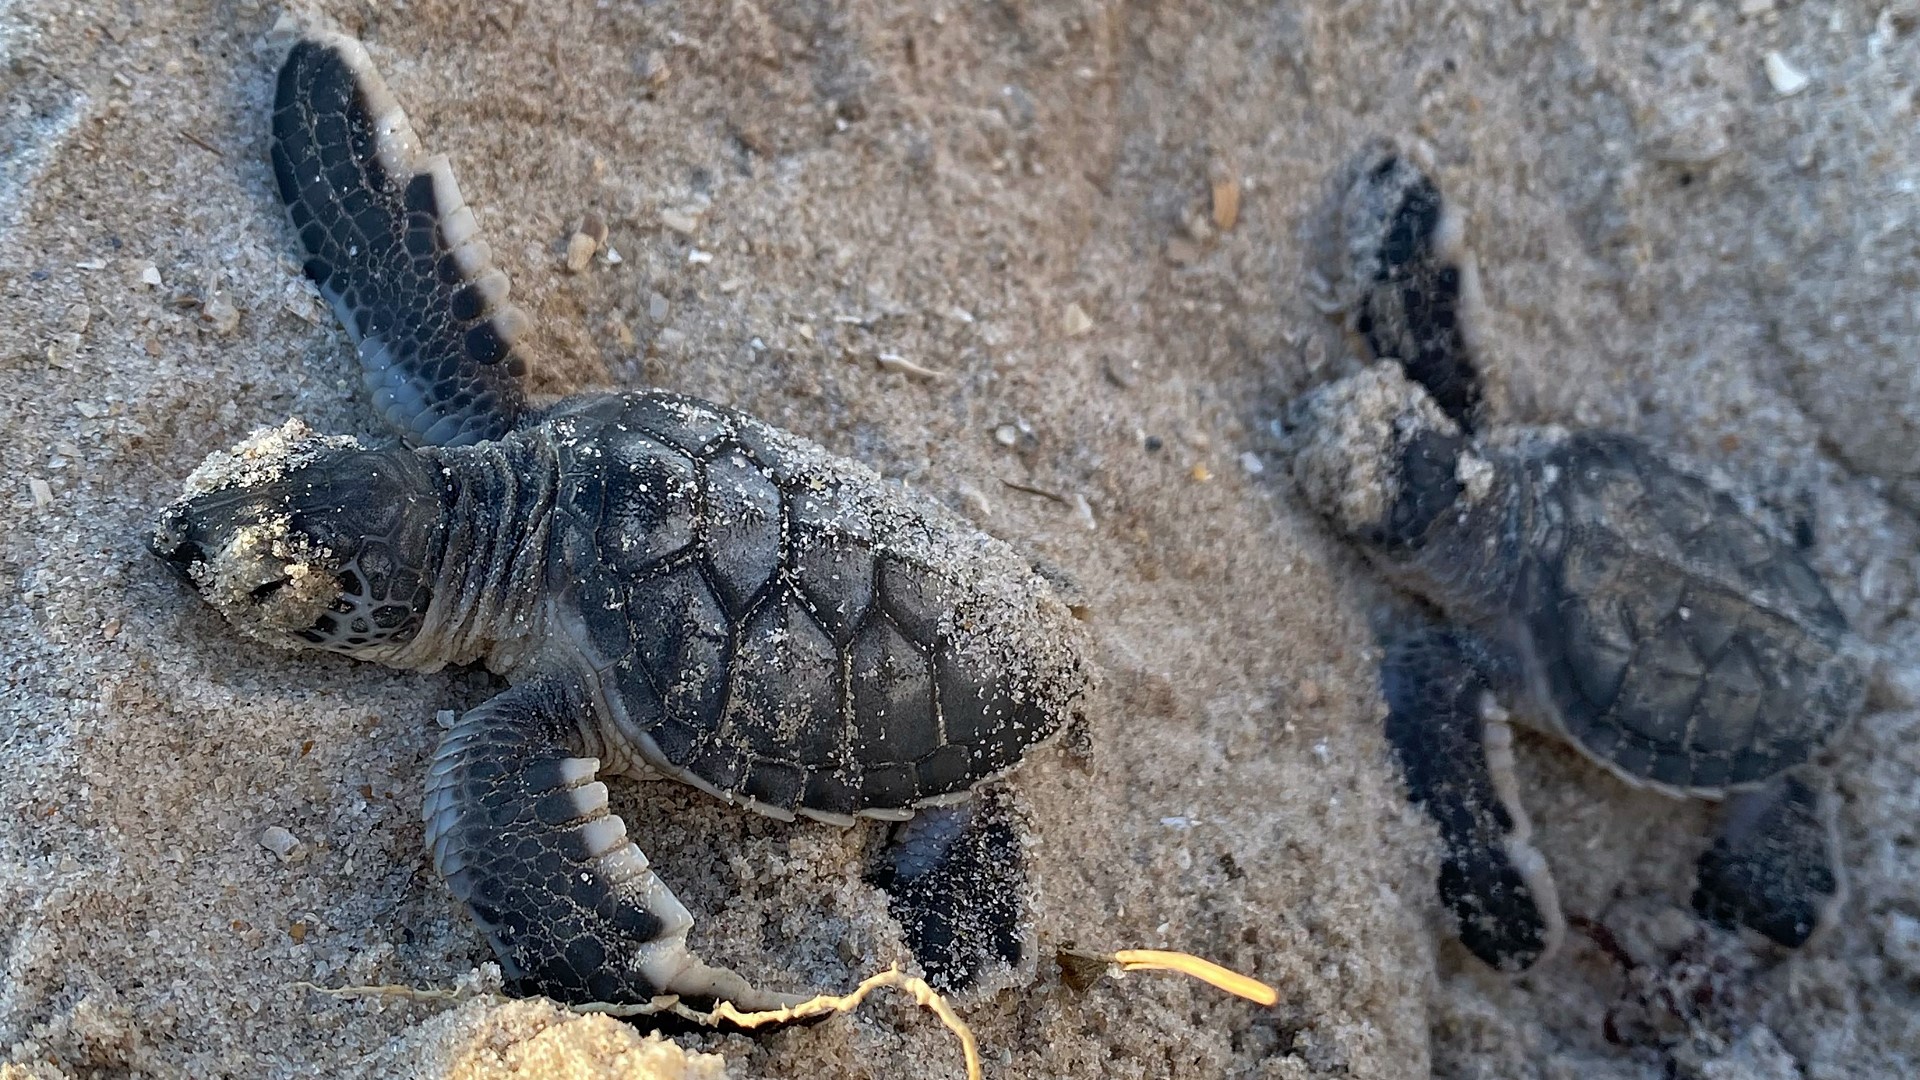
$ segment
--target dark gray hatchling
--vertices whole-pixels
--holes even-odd
[[[959,801],[1059,728],[1085,682],[1069,610],[1012,549],[850,462],[730,409],[660,391],[588,394],[536,410],[522,392],[521,323],[443,157],[427,157],[359,42],[311,32],[294,44],[279,74],[272,125],[272,167],[316,283],[352,337],[373,402],[407,445],[379,449],[289,423],[206,461],[163,515],[150,545],[236,626],[271,644],[322,649],[421,672],[482,661],[513,687],[463,716],[443,738],[429,769],[424,820],[433,863],[488,937],[513,988],[567,1000],[643,1002],[662,992],[765,1009],[798,999],[753,989],[737,972],[704,964],[686,947],[691,918],[609,810],[601,775],[656,771],[767,815],[850,824],[858,817],[903,820],[921,808]]]
[[[1352,322],[1381,361],[1296,402],[1290,416],[1292,468],[1301,494],[1399,586],[1437,608],[1444,622],[1401,612],[1385,638],[1386,733],[1404,768],[1410,793],[1437,822],[1445,848],[1439,887],[1469,949],[1492,966],[1521,971],[1552,952],[1565,924],[1518,798],[1507,714],[1560,737],[1626,782],[1678,796],[1729,800],[1721,836],[1699,862],[1694,906],[1721,924],[1744,924],[1790,947],[1801,944],[1829,917],[1841,890],[1817,788],[1796,771],[1863,707],[1867,656],[1802,554],[1746,518],[1731,499],[1631,437],[1610,433],[1507,427],[1471,434],[1482,408],[1465,319],[1472,309],[1473,269],[1432,181],[1405,156],[1382,147],[1361,163],[1343,214]]]

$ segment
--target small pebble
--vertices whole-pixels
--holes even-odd
[[[1069,303],[1063,313],[1062,328],[1068,337],[1080,337],[1091,331],[1094,325],[1093,321],[1077,303]]]
[[[1781,53],[1776,51],[1767,53],[1764,59],[1765,72],[1772,87],[1780,96],[1791,96],[1806,88],[1810,82],[1810,78],[1803,72],[1791,64]]]
[[[148,263],[140,272],[140,281],[150,287],[159,287],[162,283],[162,277],[157,267]]]
[[[688,263],[694,265],[706,265],[712,263],[714,258],[713,253],[695,248],[688,253]]]
[[[672,231],[684,235],[690,235],[697,230],[699,222],[697,217],[685,211],[677,209],[668,209],[661,212],[660,217],[662,224]]]
[[[669,77],[669,69],[662,55],[657,51],[649,51],[641,56],[635,66],[635,74],[644,82],[656,88],[664,84]]]
[[[1239,461],[1244,471],[1250,475],[1258,476],[1264,473],[1265,469],[1264,463],[1257,454],[1249,451],[1241,453]]]
[[[1169,239],[1165,247],[1165,255],[1169,262],[1179,266],[1189,265],[1199,260],[1204,254],[1203,250],[1193,242],[1185,238],[1176,236]]]
[[[586,270],[598,248],[598,243],[588,234],[583,231],[576,231],[569,238],[564,259],[565,269],[570,273],[577,274]]]
[[[1199,244],[1206,244],[1214,238],[1216,231],[1212,223],[1211,214],[1196,203],[1188,208],[1184,215],[1183,223],[1188,239]]]
[[[649,320],[655,323],[663,322],[669,315],[669,301],[657,292],[649,294],[647,304],[647,313]]]
[[[1010,448],[1016,445],[1019,440],[1019,432],[1016,426],[1012,424],[1003,424],[996,428],[994,434],[995,441],[1001,445]]]
[[[78,333],[83,332],[89,327],[91,316],[91,311],[88,305],[83,302],[76,302],[68,307],[66,314],[68,327],[72,331]]]
[[[288,830],[280,826],[271,826],[262,832],[259,838],[260,845],[272,852],[283,862],[288,860],[301,841]]]
[[[38,477],[30,477],[29,482],[30,491],[36,509],[44,509],[53,503],[53,495],[50,485],[46,480]]]

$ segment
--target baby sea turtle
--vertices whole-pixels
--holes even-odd
[[[584,394],[536,409],[523,391],[522,325],[444,157],[423,155],[409,123],[356,40],[310,31],[293,45],[278,75],[270,150],[275,178],[307,257],[304,268],[351,335],[373,403],[406,445],[379,447],[313,433],[296,420],[208,459],[161,518],[150,545],[241,631],[277,646],[320,649],[423,672],[478,661],[510,680],[511,688],[462,716],[442,738],[427,777],[426,836],[434,865],[488,937],[514,990],[572,1001],[644,1002],[663,992],[763,1009],[797,1000],[753,988],[736,972],[702,964],[685,942],[692,919],[609,810],[601,775],[656,771],[775,818],[905,820],[918,809],[959,801],[1058,729],[1085,682],[1070,611],[1011,548],[825,449],[718,405],[659,391]]]
[[[1868,671],[1864,652],[1800,551],[1765,532],[1727,497],[1638,440],[1615,433],[1508,427],[1471,433],[1483,410],[1464,317],[1473,307],[1474,271],[1432,181],[1403,155],[1381,149],[1360,167],[1343,214],[1354,324],[1382,360],[1297,402],[1290,415],[1292,468],[1302,495],[1398,585],[1444,613],[1444,623],[1404,619],[1385,639],[1386,734],[1404,768],[1410,793],[1437,822],[1445,848],[1439,887],[1471,952],[1500,969],[1524,970],[1552,951],[1565,926],[1545,864],[1528,842],[1529,824],[1518,799],[1507,714],[1557,736],[1628,783],[1679,796],[1730,800],[1721,837],[1699,863],[1694,903],[1702,914],[1797,947],[1829,916],[1840,890],[1817,790],[1796,771],[1862,708]]]

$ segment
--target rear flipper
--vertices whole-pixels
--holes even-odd
[[[1485,663],[1471,644],[1452,631],[1429,627],[1389,642],[1381,673],[1383,695],[1389,708],[1384,731],[1403,769],[1410,796],[1438,825],[1444,849],[1438,887],[1443,902],[1456,916],[1462,943],[1478,958],[1499,970],[1520,973],[1555,951],[1566,929],[1553,882],[1541,855],[1529,844],[1531,825],[1518,802],[1509,728],[1493,700]]]
[[[278,75],[271,154],[277,185],[307,256],[304,267],[355,343],[374,409],[411,445],[465,445],[499,438],[511,430],[526,407],[522,383],[527,367],[513,346],[526,320],[507,300],[508,281],[490,266],[490,252],[443,156],[423,157],[415,134],[360,43],[338,34],[311,32],[293,46]]]
[[[1404,154],[1383,146],[1368,154],[1341,206],[1353,329],[1365,337],[1374,359],[1397,359],[1409,379],[1423,386],[1444,412],[1471,434],[1483,396],[1466,323],[1479,294],[1475,266],[1463,245],[1460,219],[1448,210],[1435,183]]]
[[[1789,948],[1797,948],[1834,919],[1843,896],[1831,818],[1823,812],[1818,791],[1789,774],[1757,791],[1732,797],[1726,801],[1721,834],[1698,862],[1693,907],[1703,917],[1723,927],[1745,926]]]
[[[425,806],[426,838],[435,867],[486,934],[512,990],[570,1002],[645,1003],[658,994],[676,994],[701,1002],[727,1000],[744,1010],[775,1009],[803,999],[756,990],[733,970],[705,965],[686,948],[691,915],[654,873],[607,804],[607,788],[593,779],[601,763],[584,755],[580,729],[588,709],[578,688],[552,677],[514,687],[464,715],[442,740],[429,773]]]
[[[869,874],[868,881],[888,893],[890,911],[903,928],[908,945],[932,986],[949,991],[967,990],[993,965],[1017,966],[1023,953],[1020,925],[1024,881],[1020,840],[1005,810],[989,800],[980,803],[924,809],[897,828],[879,865]]]

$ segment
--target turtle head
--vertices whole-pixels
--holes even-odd
[[[1421,386],[1408,380],[1395,362],[1382,362],[1303,397],[1288,410],[1288,444],[1294,477],[1302,497],[1343,535],[1388,555],[1419,547],[1436,519],[1484,486],[1485,464],[1453,421],[1442,412]]]
[[[188,479],[184,496],[164,510],[148,544],[229,621],[250,635],[281,647],[321,649],[381,660],[416,635],[432,597],[427,567],[440,525],[442,504],[431,468],[407,449],[365,449],[351,437],[322,437],[295,419],[279,429],[264,429],[230,451],[214,454]]]

